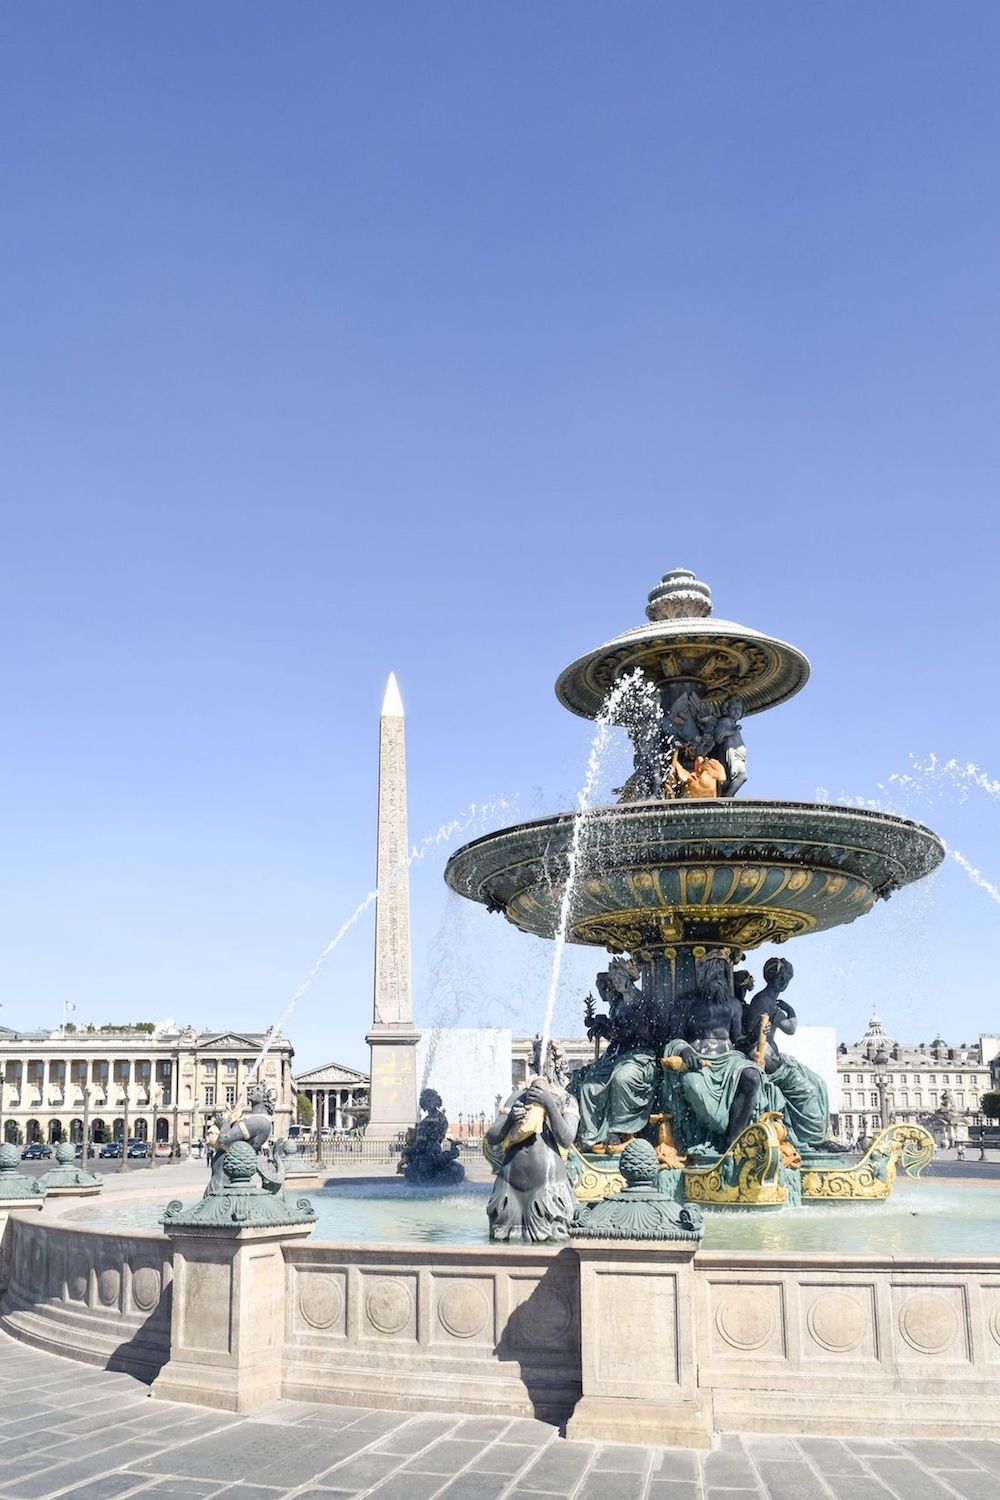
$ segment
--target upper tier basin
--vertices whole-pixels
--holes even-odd
[[[584,820],[567,930],[568,940],[634,953],[675,943],[714,943],[746,949],[846,923],[869,911],[875,900],[933,871],[945,856],[942,841],[925,826],[880,812],[831,805],[740,799],[628,803],[593,810]],[[551,939],[558,931],[574,822],[573,814],[558,814],[481,837],[455,852],[444,873],[451,889],[503,912],[519,929]]]

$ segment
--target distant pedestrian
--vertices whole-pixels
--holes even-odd
[[[980,1154],[978,1159],[981,1163],[986,1161],[985,1145],[981,1144],[980,1149]]]
[[[957,1159],[960,1161],[966,1161],[966,1153],[964,1144],[960,1143],[957,1146]]]

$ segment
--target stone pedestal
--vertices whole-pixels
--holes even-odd
[[[577,1242],[573,1245],[580,1263],[582,1397],[567,1425],[567,1438],[706,1448],[712,1445],[713,1418],[710,1394],[698,1389],[693,1310],[695,1244],[656,1246],[643,1242]]]
[[[370,1118],[365,1128],[365,1138],[373,1140],[393,1140],[412,1127],[417,1116],[416,1047],[421,1034],[410,1022],[394,1025],[374,1025],[366,1038],[371,1050]]]
[[[170,1359],[153,1383],[153,1395],[233,1411],[246,1411],[281,1398],[285,1300],[285,1266],[282,1246],[310,1234],[312,1223],[263,1227],[209,1226],[173,1226],[164,1224],[173,1247],[173,1269]]]

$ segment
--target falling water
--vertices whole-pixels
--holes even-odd
[[[836,800],[841,803],[880,810],[893,810],[888,804],[894,798],[912,796],[927,801],[953,796],[963,806],[973,792],[980,791],[993,800],[1000,800],[1000,779],[994,778],[986,770],[972,762],[963,762],[953,757],[944,761],[932,752],[922,759],[910,752],[910,770],[903,772],[893,772],[884,781],[876,784],[876,789],[883,800],[851,796],[843,793]],[[822,801],[830,800],[829,789],[817,787],[817,798]]]
[[[888,777],[888,783],[897,787],[904,792],[913,792],[923,795],[954,791],[960,803],[965,803],[971,791],[980,790],[993,799],[1000,799],[1000,779],[993,778],[982,768],[971,762],[960,762],[955,757],[942,762],[933,752],[923,761],[911,753],[909,757],[911,765],[910,772],[894,773]]]
[[[884,795],[876,799],[842,792],[835,800],[839,804],[901,816],[901,808],[896,796],[927,799],[953,793],[960,805],[964,805],[970,793],[979,790],[993,800],[1000,799],[1000,780],[991,777],[987,771],[971,762],[961,762],[954,758],[942,762],[932,751],[923,761],[910,754],[911,772],[890,773],[885,783],[877,783],[877,790]],[[943,840],[948,855],[977,887],[985,892],[996,904],[1000,905],[1000,890],[961,852]],[[816,795],[819,801],[831,801],[829,789],[817,786]]]
[[[1000,905],[1000,889],[984,877],[981,871],[977,868],[957,850],[949,848],[948,853],[976,886],[983,890],[996,904]]]
[[[485,804],[473,804],[460,816],[447,822],[413,846],[408,856],[398,861],[384,880],[368,893],[346,920],[318,957],[278,1019],[268,1030],[252,1070],[256,1074],[273,1041],[290,1018],[298,1002],[310,987],[331,955],[354,925],[378,897],[392,887],[399,878],[437,846],[511,806],[512,802],[502,797]]]
[[[539,1056],[540,1071],[544,1072],[568,929],[569,921],[587,818],[592,806],[613,726],[618,723],[626,706],[636,720],[656,712],[655,691],[641,670],[637,669],[621,678],[609,692],[597,717],[597,728],[590,748],[584,780],[577,797],[568,856],[566,879],[562,894]]]

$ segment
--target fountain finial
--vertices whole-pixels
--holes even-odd
[[[665,574],[649,593],[646,611],[647,617],[652,621],[705,617],[712,612],[712,598],[709,586],[696,578],[694,573],[687,569],[677,568]]]

